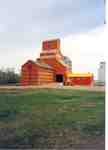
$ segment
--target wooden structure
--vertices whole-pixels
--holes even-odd
[[[92,73],[82,73],[84,74],[80,73],[70,73],[69,72],[68,77],[67,85],[86,85],[86,86],[94,84],[93,83],[94,77]]]
[[[40,54],[40,56],[36,61],[28,60],[23,66],[22,64],[21,73],[21,85],[25,86],[26,85],[39,85],[56,82],[62,82],[66,85],[89,85],[92,83],[93,79],[93,74],[92,77],[90,73],[89,77],[86,73],[83,77],[81,76],[83,75],[79,74],[79,77],[71,72],[70,71],[69,66],[65,63],[64,58],[64,57],[61,52],[60,45],[60,40],[58,39],[53,40],[43,41],[42,46],[42,50]],[[79,80],[79,78],[83,78],[83,80]]]
[[[21,81],[21,85],[38,85],[42,84],[51,83],[54,81],[54,75],[52,67],[49,66],[49,65],[42,63],[40,65],[40,63],[29,60],[22,66]]]

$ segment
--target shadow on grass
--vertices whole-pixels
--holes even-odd
[[[1,121],[10,120],[8,121],[15,119],[18,112],[15,110],[2,110],[4,111],[0,111],[0,121]]]

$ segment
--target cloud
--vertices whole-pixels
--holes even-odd
[[[61,48],[65,55],[69,56],[71,58],[73,66],[73,71],[89,72],[93,72],[95,76],[96,80],[97,78],[97,69],[99,66],[100,61],[106,61],[106,52],[108,48],[107,43],[108,35],[107,37],[108,27],[105,25],[96,29],[91,32],[83,33],[76,35],[73,36],[73,35],[68,36],[63,39],[62,40],[62,46]]]
[[[55,32],[59,32],[63,34],[66,33],[70,34],[71,31],[71,33],[75,32],[84,31],[86,30],[97,26],[103,24],[104,14],[104,0],[89,0],[91,1],[85,0],[66,0],[68,1],[62,0],[47,0],[45,1],[41,0],[37,2],[36,0],[8,0],[10,1],[4,0],[5,1],[0,0],[1,1],[0,10],[0,25],[2,26],[0,31],[3,32],[29,32],[40,31],[41,35],[42,33],[41,31],[49,33],[48,32],[48,31],[52,32],[54,34]]]
[[[63,54],[69,57],[72,61],[72,65],[73,71],[78,72],[93,72],[95,76],[95,79],[97,79],[97,70],[99,66],[99,62],[104,60],[105,61],[108,54],[106,53],[108,48],[107,44],[108,34],[107,36],[108,31],[108,27],[105,25],[103,26],[98,28],[94,30],[90,31],[86,33],[75,34],[74,37],[72,34],[61,39],[61,50]],[[39,47],[37,48],[17,48],[7,49],[9,48],[0,49],[0,52],[2,49],[0,62],[1,66],[9,67],[13,67],[16,68],[16,71],[20,71],[20,68],[23,63],[25,63],[28,59],[32,59],[35,60],[38,56],[39,58],[39,54],[41,51],[41,47],[42,41],[39,42]]]
[[[95,28],[98,26],[101,26],[104,22],[105,9],[104,6],[104,0],[66,0],[44,0],[46,1],[40,0],[39,1],[33,0],[8,0],[10,1],[4,0],[0,0],[0,46],[1,48],[5,47],[23,47],[27,48],[32,46],[37,47],[38,47],[39,41],[44,39],[47,38],[64,37],[68,35],[73,34],[84,32],[86,32]]]
[[[41,0],[37,1],[38,0],[0,0],[0,62],[1,66],[12,66],[18,69],[21,64],[29,58],[34,59],[36,55],[41,49],[41,42],[45,39],[58,38],[62,38],[63,51],[69,56],[70,56],[73,62],[73,69],[78,70],[82,69],[83,70],[89,70],[93,71],[91,67],[93,67],[96,73],[96,66],[94,67],[93,63],[94,63],[100,60],[104,57],[101,49],[103,49],[101,42],[101,40],[104,42],[100,36],[104,37],[102,32],[101,35],[97,36],[98,32],[100,33],[100,30],[95,32],[97,33],[91,32],[98,27],[102,26],[104,22],[105,12],[104,0],[44,0],[46,1]],[[92,65],[90,67],[91,57],[92,59]],[[88,67],[84,68],[86,62]],[[95,60],[95,56],[99,56],[97,57],[95,62]],[[98,53],[96,52],[98,48]],[[99,47],[99,43],[101,44]]]

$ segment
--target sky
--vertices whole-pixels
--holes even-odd
[[[43,40],[55,38],[61,38],[61,49],[62,53],[70,57],[72,61],[73,71],[77,72],[81,71],[82,72],[93,72],[97,79],[97,71],[99,64],[99,62],[105,60],[105,52],[108,48],[104,45],[107,45],[106,36],[107,38],[106,32],[108,28],[104,25],[105,13],[105,9],[104,0],[44,0],[46,1],[40,0],[0,0],[0,68],[6,68],[8,67],[15,68],[16,71],[20,71],[21,65],[29,59],[35,60],[39,55],[41,51],[41,44]]]

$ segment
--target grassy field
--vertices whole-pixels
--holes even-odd
[[[104,135],[104,106],[105,92],[95,92],[66,89],[37,89],[35,90],[17,90],[5,92],[0,92],[0,148],[53,148],[57,147],[60,148],[64,145],[64,148],[69,148],[73,145],[79,145],[83,143],[89,143],[88,141],[94,142],[93,139],[100,138]]]

